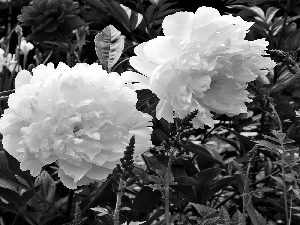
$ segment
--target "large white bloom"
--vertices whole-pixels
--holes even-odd
[[[126,72],[123,77],[114,72],[109,74],[98,65],[78,64],[71,68],[61,62],[56,69],[50,62],[47,66],[41,65],[34,69],[33,76],[26,70],[19,72],[15,81],[16,91],[9,96],[8,102],[9,108],[5,110],[0,122],[0,131],[3,135],[3,145],[6,151],[20,161],[21,170],[30,170],[31,175],[36,176],[40,173],[43,166],[57,161],[59,165],[59,176],[64,185],[74,190],[78,185],[87,184],[96,180],[105,179],[122,157],[131,137],[135,135],[136,144],[135,153],[141,154],[151,146],[150,138],[151,130],[150,125],[151,117],[136,110],[137,96],[131,84],[125,84]]]
[[[246,91],[247,83],[253,81],[259,76],[264,76],[268,73],[267,68],[274,67],[275,63],[268,57],[264,57],[268,42],[262,39],[253,41],[244,40],[247,31],[254,23],[245,21],[239,17],[234,17],[230,15],[221,16],[216,9],[207,7],[200,7],[195,14],[191,12],[178,12],[165,18],[162,24],[164,35],[138,45],[135,49],[136,56],[130,58],[130,63],[135,69],[149,78],[149,88],[159,97],[160,101],[157,107],[157,119],[162,117],[173,123],[173,111],[176,117],[182,118],[197,108],[199,113],[193,121],[194,127],[201,127],[205,124],[212,127],[214,123],[211,112],[233,116],[247,111],[245,103],[251,101],[247,96],[248,92]]]

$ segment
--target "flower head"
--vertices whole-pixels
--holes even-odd
[[[5,110],[0,122],[0,131],[3,135],[3,146],[7,152],[19,160],[21,169],[30,171],[33,176],[38,176],[43,166],[57,161],[59,165],[59,176],[64,185],[71,189],[98,180],[105,179],[122,157],[131,137],[135,134],[135,155],[142,153],[151,146],[150,138],[151,130],[148,126],[150,125],[151,117],[136,110],[137,95],[131,85],[127,85],[123,77],[115,73],[108,73],[97,64],[76,64],[72,69],[61,62],[56,69],[50,62],[47,66],[40,65],[33,70],[33,76],[26,69],[18,73],[15,81],[16,91],[9,96],[8,102],[9,108]]]
[[[251,101],[246,90],[247,83],[256,79],[258,75],[264,76],[268,73],[267,68],[274,67],[275,63],[268,57],[264,57],[267,43],[264,39],[252,41],[244,40],[247,31],[254,23],[245,21],[239,17],[234,17],[230,15],[221,16],[217,10],[209,7],[200,7],[195,14],[191,12],[178,12],[165,18],[162,24],[164,35],[138,45],[135,49],[136,56],[130,58],[130,63],[136,70],[149,77],[149,88],[161,99],[156,110],[158,120],[162,117],[173,123],[173,111],[176,117],[183,118],[196,109],[199,113],[193,121],[194,127],[201,127],[205,124],[212,127],[214,123],[211,112],[226,114],[230,117],[247,111],[245,103]]]
[[[83,25],[83,21],[79,17],[75,15],[78,11],[79,4],[77,2],[73,2],[73,0],[33,0],[30,5],[22,9],[22,13],[19,18],[23,25],[27,26],[31,26],[32,32],[27,38],[27,40],[33,40],[37,42],[54,39],[61,40],[65,40],[65,36],[76,28],[77,28]]]
[[[28,42],[23,38],[20,44],[20,49],[22,54],[27,55],[28,55],[28,52],[32,50],[34,47],[34,45],[32,43]]]

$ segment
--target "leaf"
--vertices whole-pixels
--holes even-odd
[[[148,188],[147,186],[142,188],[135,198],[133,202],[133,213],[134,217],[133,220],[140,220],[140,217],[143,217],[146,213],[147,215],[152,208],[153,208],[160,202],[161,198],[161,193],[158,191],[153,191],[149,186]]]
[[[265,18],[264,12],[261,8],[257,6],[254,6],[249,8],[256,13],[263,21],[266,21],[266,16]]]
[[[237,208],[237,210],[234,214],[231,219],[231,223],[234,225],[240,225],[245,224],[245,219],[239,210]]]
[[[270,7],[266,12],[266,22],[269,24],[273,18],[275,14],[279,9],[278,9],[274,7]]]
[[[3,180],[1,182],[5,187],[9,188],[5,185],[4,184],[4,182],[7,182],[9,186],[12,184],[16,185],[23,188],[28,188],[27,186],[23,184],[15,177],[15,173],[11,170],[8,164],[8,161],[4,152],[0,152],[0,176]]]
[[[213,181],[221,172],[223,170],[219,168],[208,168],[210,169],[203,170],[197,173],[195,177],[196,177],[198,184],[196,191],[197,191],[197,198],[199,203],[204,203],[211,197],[216,193],[210,191],[212,187]]]
[[[235,177],[236,177],[236,181],[238,185],[239,190],[241,195],[243,194],[245,202],[248,203],[243,207],[245,207],[250,217],[253,224],[256,225],[260,225],[260,221],[256,213],[256,211],[252,203],[251,197],[250,194],[250,190],[248,184],[247,179],[243,171],[243,168],[236,162],[234,160],[231,164],[233,168],[236,172]]]
[[[131,225],[140,225],[144,223],[145,223],[145,221],[141,222],[137,222],[139,221],[135,222],[131,221],[129,224],[126,222],[121,225],[128,225],[126,224]]]
[[[222,206],[219,211],[220,215],[220,219],[222,223],[226,224],[226,223],[230,222],[230,216],[226,209]]]
[[[43,198],[49,202],[52,202],[55,194],[56,188],[55,182],[52,177],[48,174],[48,172],[44,170],[45,171],[42,171],[40,175],[36,178],[35,183],[35,187],[39,186],[40,187],[37,193]],[[38,197],[34,196],[32,199],[32,205],[36,210],[37,211],[43,213],[41,214],[49,213],[50,208],[49,205],[48,205],[39,199]]]
[[[127,16],[129,22],[128,26],[131,31],[135,30],[141,23],[143,19],[143,16],[139,13],[138,13],[131,9],[126,6],[125,6],[122,4],[120,4],[121,8],[123,9]]]
[[[112,25],[110,25],[105,28],[99,33],[95,36],[95,40],[94,41],[95,43],[96,53],[104,69],[110,72],[112,68],[116,63],[119,59],[121,55],[124,48],[124,36]]]
[[[20,195],[16,192],[6,188],[0,187],[0,197],[7,201],[8,202],[16,206],[17,207],[21,206],[22,204]]]
[[[256,210],[255,211],[259,221],[259,225],[266,225],[267,223],[266,219]]]
[[[91,208],[92,210],[98,212],[97,216],[102,216],[108,214],[108,210],[105,208],[98,206],[94,208]]]
[[[8,153],[5,150],[5,155],[8,161],[9,168],[17,175],[21,177],[24,181],[26,181],[28,187],[26,188],[30,187],[33,191],[34,188],[33,183],[34,183],[34,179],[29,173],[29,172],[22,171],[20,168],[20,162]]]
[[[223,162],[221,162],[213,157],[208,150],[201,146],[193,144],[192,142],[187,141],[183,141],[180,143],[178,143],[178,145],[186,150],[191,152],[199,156],[201,160],[215,164],[218,164],[225,169],[227,169]]]
[[[209,215],[216,214],[217,212],[218,211],[214,209],[205,205],[192,203],[190,204],[195,207],[195,208],[199,214],[200,216],[205,218]]]
[[[263,10],[259,7],[257,6],[249,7],[241,5],[230,5],[232,6],[228,6],[228,8],[234,8],[248,11],[249,12],[253,15],[254,15],[262,19],[262,21],[265,21],[266,18],[265,18]]]

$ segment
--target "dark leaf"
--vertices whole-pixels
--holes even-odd
[[[21,203],[21,199],[20,195],[16,192],[6,188],[4,188],[0,186],[0,197],[4,199],[10,203],[14,204],[15,206],[19,206],[23,205]]]
[[[153,208],[160,202],[161,198],[161,194],[158,190],[154,191],[149,187],[143,187],[136,197],[135,198],[133,202],[133,214],[134,216],[133,221],[143,221],[139,219],[141,219],[147,214],[148,214],[151,209]]]
[[[25,171],[22,171],[20,168],[20,162],[12,156],[9,153],[5,152],[5,155],[8,161],[8,164],[10,168],[15,174],[19,176],[24,180],[25,180],[29,188],[33,189],[34,178],[31,176],[30,176],[29,172]]]
[[[191,152],[195,154],[201,158],[201,160],[202,160],[208,163],[209,162],[214,164],[218,164],[219,165],[225,169],[227,169],[225,166],[223,162],[221,162],[213,157],[208,150],[203,147],[199,145],[196,145],[190,142],[186,141],[181,141],[183,142],[178,144],[178,145],[186,150]]]

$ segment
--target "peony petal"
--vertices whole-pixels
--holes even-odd
[[[183,47],[181,43],[181,39],[174,37],[165,36],[161,36],[148,41],[145,45],[144,50],[145,56],[155,63],[160,64],[166,63],[175,57],[179,54]]]
[[[30,84],[30,83],[32,76],[30,72],[26,70],[21,70],[17,75],[15,79],[15,87],[16,89],[21,87],[23,85]]]
[[[35,177],[39,175],[42,169],[42,168],[45,164],[43,163],[34,156],[36,155],[28,151],[26,151],[20,164],[20,169],[24,171],[29,170],[30,170],[30,174]]]
[[[23,149],[24,146],[21,144],[19,143],[22,141],[22,137],[19,135],[4,135],[3,139],[2,140],[2,144],[4,149],[10,154],[14,157],[20,159],[18,158],[23,157],[24,153],[19,149]],[[18,152],[19,151],[21,152]]]
[[[74,182],[76,182],[82,178],[84,176],[85,176],[88,171],[92,168],[92,164],[83,160],[80,166],[78,166],[71,164],[64,160],[58,159],[58,161],[60,168],[64,170],[65,174],[74,178]]]
[[[162,24],[163,32],[165,36],[176,36],[176,37],[181,39],[188,40],[192,29],[194,18],[194,13],[190,12],[177,12],[177,13],[170,15],[166,16]]]
[[[75,183],[73,178],[65,174],[64,170],[60,168],[59,167],[59,171],[58,175],[60,178],[60,179],[64,186],[65,186],[70,189],[75,189],[77,188],[77,184]]]
[[[195,14],[193,22],[193,29],[203,26],[209,23],[214,19],[220,17],[218,10],[210,7],[203,7],[205,6],[198,8]]]
[[[92,179],[97,180],[99,181],[107,178],[110,173],[112,173],[112,170],[110,169],[105,168],[101,166],[93,165],[91,169],[87,172],[86,176]]]
[[[167,121],[172,123],[174,122],[173,115],[173,107],[171,105],[170,101],[163,99],[163,100],[161,99],[158,104],[156,110],[156,115],[157,119],[159,119],[163,118],[167,120]]]

